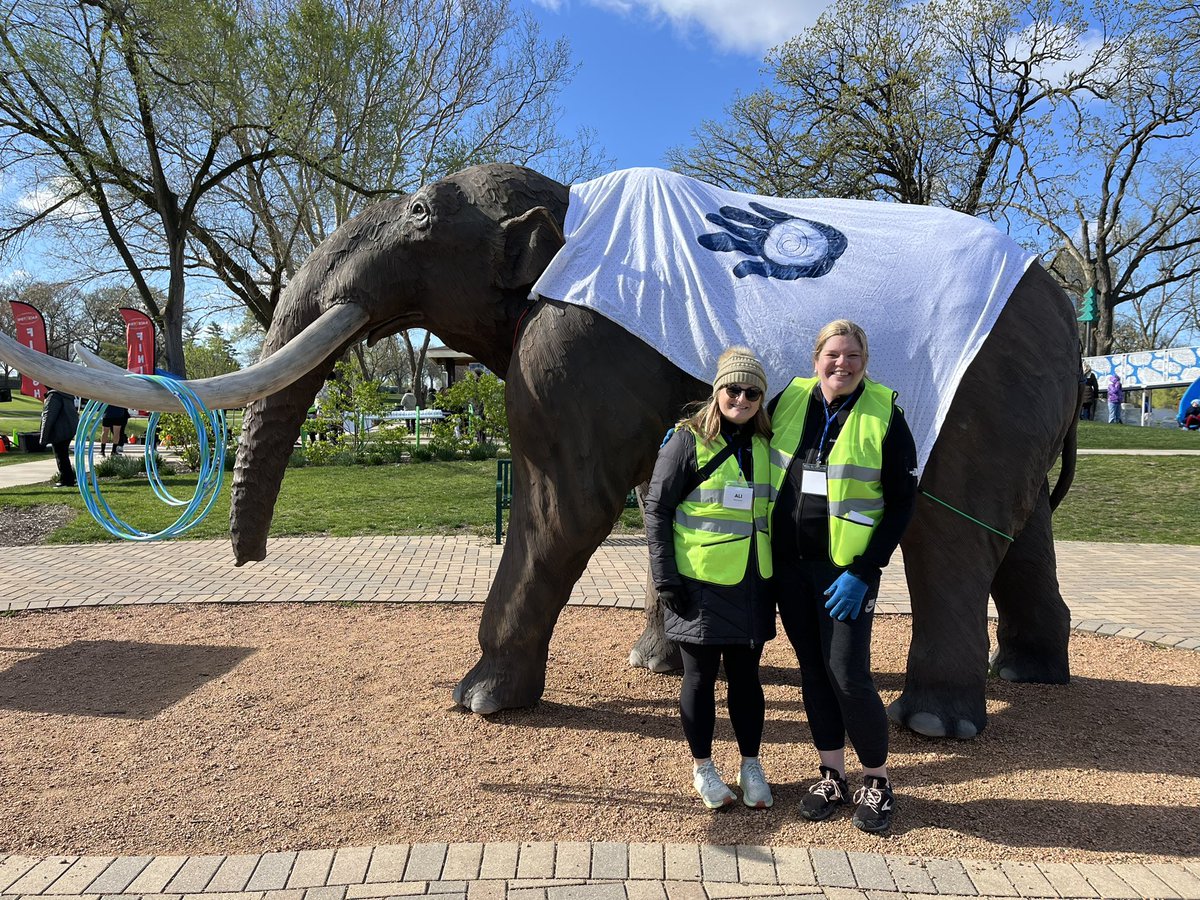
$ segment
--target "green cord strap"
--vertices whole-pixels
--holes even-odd
[[[924,490],[919,493],[942,505],[972,522],[979,525],[985,529],[1002,537],[1010,542],[1015,541],[1014,537],[1004,533],[971,516]]]

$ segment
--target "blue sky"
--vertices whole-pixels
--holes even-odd
[[[766,51],[813,22],[827,3],[820,0],[516,0],[532,11],[543,27],[544,38],[567,37],[580,70],[563,95],[565,132],[573,132],[582,125],[596,129],[598,142],[614,160],[615,168],[664,165],[664,154],[670,147],[691,145],[691,132],[706,119],[721,119],[736,91],[749,92],[764,83],[761,71]]]

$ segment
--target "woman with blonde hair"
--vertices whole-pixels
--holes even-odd
[[[801,667],[803,700],[819,760],[820,777],[802,798],[800,814],[811,821],[822,821],[851,799],[845,770],[845,747],[848,736],[864,770],[863,787],[854,793],[853,825],[867,833],[888,830],[896,802],[887,772],[888,720],[871,673],[870,649],[873,612],[881,574],[916,509],[916,447],[893,390],[866,377],[869,344],[861,327],[845,319],[828,323],[818,335],[813,355],[814,377],[794,379],[773,403],[772,485],[777,494],[770,511],[772,544],[776,569],[773,587],[781,620]]]
[[[721,809],[737,799],[711,759],[716,712],[715,685],[723,661],[728,689],[727,707],[741,757],[737,781],[745,806],[762,809],[773,805],[773,797],[758,758],[764,722],[765,702],[758,672],[763,643],[775,636],[775,609],[764,582],[771,574],[770,540],[767,531],[770,421],[764,408],[767,383],[762,364],[748,348],[734,347],[720,355],[710,397],[696,405],[660,450],[644,506],[652,575],[663,614],[666,636],[679,644],[684,666],[680,702],[683,729],[692,757],[693,785],[708,809]]]

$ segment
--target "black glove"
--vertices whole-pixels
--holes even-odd
[[[686,596],[680,588],[668,587],[658,590],[658,600],[660,605],[670,610],[677,615],[682,615],[687,603]]]

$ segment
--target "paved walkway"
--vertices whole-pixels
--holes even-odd
[[[352,538],[284,538],[271,540],[266,561],[235,569],[227,540],[27,547],[0,558],[0,583],[23,585],[18,598],[0,600],[0,610],[167,603],[330,602],[483,602],[503,549],[481,537],[368,536]],[[1200,603],[1196,602],[1195,574],[1200,572],[1200,546],[1058,542],[1059,584],[1072,609],[1075,629],[1141,639],[1190,651],[1200,648]],[[572,604],[640,608],[643,603],[647,551],[643,536],[612,537],[597,552],[572,593]],[[884,573],[877,609],[886,613],[910,613],[900,557]],[[118,568],[129,576],[116,585],[98,585],[93,574]]]
[[[158,900],[359,900],[433,894],[441,900],[728,900],[763,897],[827,898],[831,900],[888,900],[917,897],[1200,898],[1200,861],[1171,864],[1045,864],[914,858],[799,847],[554,842],[420,844],[239,855],[101,857],[0,855],[0,899],[93,897]],[[181,602],[482,602],[502,549],[477,537],[361,537],[273,539],[265,562],[234,569],[226,541],[27,547],[0,557],[0,583],[22,584],[21,599],[0,604],[0,610]],[[1061,582],[1080,630],[1125,636],[1194,651],[1200,647],[1200,614],[1191,588],[1200,572],[1200,548],[1063,542],[1058,547]],[[571,603],[636,608],[642,603],[646,548],[640,535],[613,538],[598,551],[572,596]],[[901,568],[889,567],[878,606],[882,612],[907,612]],[[119,565],[129,588],[97,588],[93,574]],[[1108,565],[1120,553],[1121,566]]]

